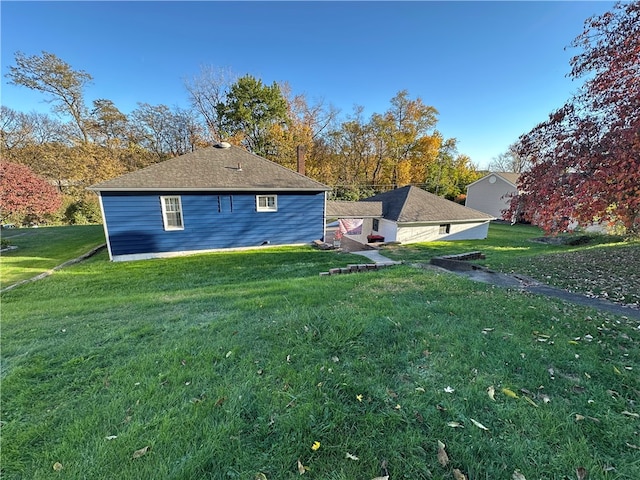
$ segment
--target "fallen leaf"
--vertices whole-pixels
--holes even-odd
[[[63,465],[59,462],[55,462],[53,465],[53,470],[58,472],[62,470],[63,469]]]
[[[354,461],[358,461],[359,459],[358,457],[348,452],[346,454],[346,458]]]
[[[583,467],[578,467],[576,470],[576,474],[577,480],[585,480],[587,476],[587,470]]]
[[[551,400],[549,396],[545,394],[543,394],[542,397],[544,403],[549,403]]]
[[[397,404],[394,408],[397,410],[400,410],[402,408],[401,405]]]
[[[437,458],[439,463],[444,467],[448,464],[449,460],[448,456],[445,450],[445,444],[438,440],[438,445]]]
[[[516,469],[512,475],[512,479],[515,480],[526,480],[525,476],[520,472],[517,470]]]
[[[376,477],[371,480],[389,480],[389,476],[387,475],[384,476]]]
[[[613,368],[614,372],[618,375],[622,375],[622,372],[615,366],[613,366]]]
[[[423,387],[416,387],[415,390],[416,391],[423,393],[427,392],[426,391]]]
[[[104,438],[107,440],[112,440],[117,438],[117,436],[115,435],[111,435]]]
[[[624,415],[636,418],[640,418],[640,414],[636,413],[633,413],[625,410],[626,411],[622,411],[621,414]]]
[[[585,419],[586,418],[582,415],[578,414],[575,415],[575,420],[577,421],[581,421]]]
[[[457,480],[467,480],[467,477],[458,469],[454,469],[453,471],[454,479]]]
[[[360,402],[362,402],[363,398],[363,395],[359,394],[357,396],[356,394],[356,399]]]
[[[516,393],[506,387],[501,389],[502,393],[511,398],[518,398],[518,396]]]
[[[495,396],[494,398],[495,393],[495,389],[493,386],[489,386],[487,389],[487,393],[491,400],[495,401]]]
[[[640,446],[634,445],[636,444],[631,444],[627,442],[626,441],[625,445],[630,448],[638,450],[640,450]]]
[[[301,475],[305,474],[308,469],[308,467],[304,466],[298,458],[297,465],[298,471],[300,475]]]
[[[488,431],[489,431],[489,429],[479,422],[475,420],[472,418],[470,418],[470,419],[474,425],[483,430]]]
[[[139,458],[147,454],[150,448],[150,446],[146,446],[142,448],[138,450],[137,450],[132,454],[132,458],[135,459]]]
[[[532,400],[528,397],[526,396],[521,397],[530,404],[535,407],[538,408],[538,405]]]
[[[312,444],[311,448],[313,451],[317,451],[320,447],[320,445],[321,445],[319,441],[316,441]]]
[[[459,422],[454,421],[446,423],[448,424],[446,425],[453,428],[464,428],[464,425]]]
[[[255,476],[255,480],[268,480],[265,474],[261,472],[260,472]]]
[[[444,391],[447,393],[451,393],[455,392],[455,389],[451,388],[453,387],[448,386],[444,388]]]

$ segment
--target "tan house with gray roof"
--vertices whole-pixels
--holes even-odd
[[[500,219],[504,219],[502,212],[509,207],[512,196],[518,194],[518,190],[517,185],[520,174],[508,172],[493,172],[468,185],[465,206],[481,211]]]

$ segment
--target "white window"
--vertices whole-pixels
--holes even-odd
[[[257,212],[273,212],[277,211],[277,195],[256,195]]]
[[[181,198],[180,196],[162,196],[161,199],[163,218],[164,226],[165,230],[183,230],[184,228],[182,215]]]

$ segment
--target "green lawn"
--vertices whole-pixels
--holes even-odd
[[[476,262],[499,272],[523,274],[551,285],[628,305],[640,306],[640,241],[623,242],[620,238],[602,235],[590,235],[589,243],[582,245],[557,245],[534,242],[530,239],[542,237],[544,232],[532,226],[495,223],[490,226],[488,239],[450,242],[434,242],[403,246],[387,246],[382,252],[390,258],[407,262],[428,262],[433,256],[479,251],[487,255],[485,260]]]
[[[340,480],[369,479],[388,474],[390,479],[452,479],[456,468],[472,479],[511,479],[516,469],[527,479],[575,479],[577,467],[586,468],[590,479],[640,479],[640,352],[637,322],[544,298],[473,282],[459,276],[402,265],[360,274],[319,277],[330,268],[362,262],[362,257],[301,247],[222,253],[141,262],[110,263],[106,252],[33,283],[20,286],[2,295],[2,398],[1,463],[3,479],[285,479],[302,478]],[[494,241],[503,263],[512,252],[553,253],[526,240],[537,232],[524,229],[518,235]],[[420,262],[428,257],[423,249],[490,251],[490,241],[393,251]],[[449,460],[444,466],[438,460],[438,441],[444,442]]]
[[[91,225],[87,226],[73,226],[9,229],[1,231],[2,239],[7,241],[18,249],[2,252],[0,257],[0,285],[4,287],[36,276],[71,259],[81,256],[97,246],[105,243],[104,231],[102,225]]]

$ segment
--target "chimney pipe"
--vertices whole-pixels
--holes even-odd
[[[297,145],[297,172],[302,175],[305,175],[305,147],[301,145]]]

